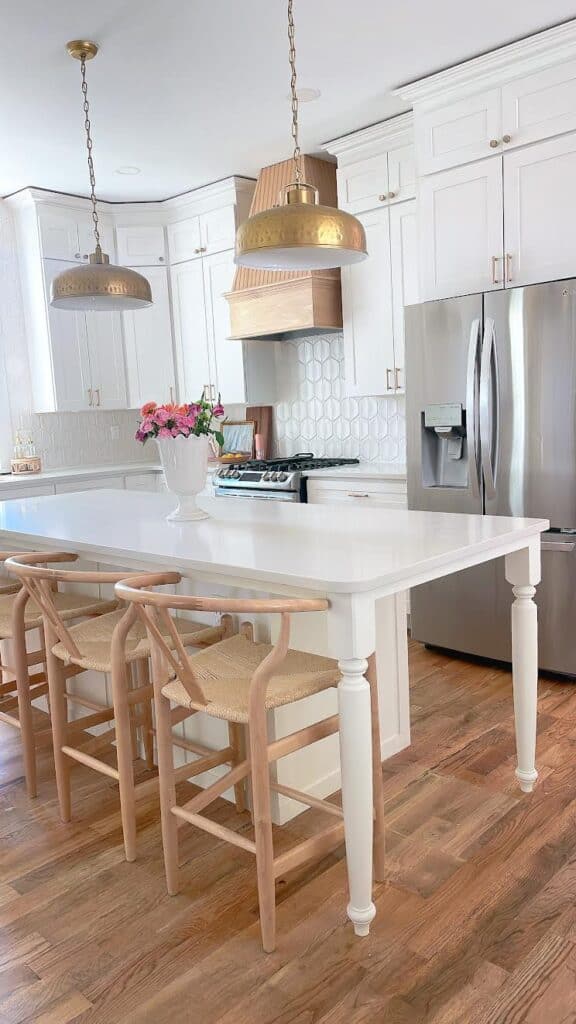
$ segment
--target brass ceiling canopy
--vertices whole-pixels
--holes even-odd
[[[301,153],[298,137],[298,105],[293,10],[293,0],[288,0],[289,61],[291,70],[292,128],[295,180],[280,191],[280,205],[255,215],[239,226],[237,233],[235,263],[242,266],[275,270],[309,270],[335,268],[359,262],[367,256],[365,232],[362,223],[350,214],[335,207],[319,205],[317,189],[302,180]]]
[[[80,266],[72,266],[55,277],[51,286],[51,304],[56,308],[78,310],[125,310],[141,308],[152,304],[151,285],[144,276],[131,269],[110,264],[109,256],[103,252],[100,243],[98,211],[95,190],[95,175],[92,154],[92,141],[86,78],[86,62],[94,58],[99,50],[97,44],[91,41],[73,40],[66,45],[69,55],[81,62],[83,103],[91,196],[95,243],[95,251],[89,257],[89,264]]]

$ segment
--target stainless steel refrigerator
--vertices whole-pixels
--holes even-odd
[[[406,385],[408,500],[411,509],[548,518],[552,529],[542,538],[542,581],[536,593],[539,612],[539,661],[542,669],[576,676],[576,279],[432,302],[406,308]],[[510,623],[511,587],[505,582],[503,560],[496,560],[411,591],[412,636],[427,644],[510,662]]]

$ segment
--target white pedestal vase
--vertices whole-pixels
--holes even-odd
[[[178,507],[165,518],[171,521],[190,521],[208,518],[208,513],[196,505],[196,497],[205,487],[207,476],[207,468],[210,449],[209,439],[207,435],[185,437],[181,435],[174,437],[157,439],[161,460],[168,489],[178,498]]]

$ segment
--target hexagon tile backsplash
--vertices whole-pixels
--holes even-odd
[[[372,462],[405,462],[405,416],[403,396],[343,398],[344,362],[342,333],[336,333],[280,342],[278,347],[277,362],[279,401],[275,407],[274,440],[275,455],[289,456],[298,452],[312,451],[318,457],[350,457]]]

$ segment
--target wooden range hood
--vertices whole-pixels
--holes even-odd
[[[264,338],[297,331],[342,329],[340,269],[309,271],[277,271],[238,267],[235,274],[232,291],[225,295],[230,305],[231,339]],[[251,206],[250,215],[269,209],[279,203],[280,189],[291,182],[294,176],[293,158],[264,168],[258,178]],[[302,159],[303,180],[319,188],[319,203],[331,206],[337,206],[336,166],[326,161],[304,155]]]

